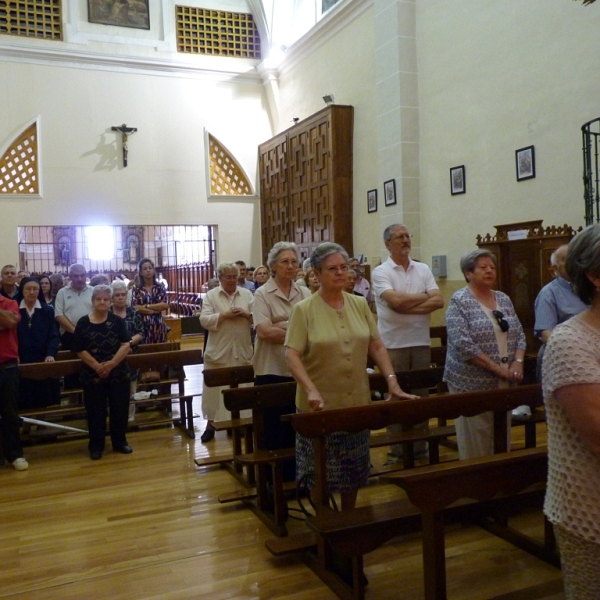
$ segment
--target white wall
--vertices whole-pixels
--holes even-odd
[[[217,224],[219,240],[218,260],[245,259],[256,264],[260,259],[260,249],[252,240],[260,239],[258,199],[236,201],[207,199],[204,128],[208,129],[235,155],[254,183],[258,144],[271,136],[268,117],[263,106],[263,93],[261,84],[215,82],[199,79],[7,62],[0,62],[0,80],[4,82],[0,92],[0,144],[7,141],[12,130],[37,115],[41,115],[41,143],[43,198],[39,200],[0,198],[3,217],[0,223],[0,253],[3,263],[16,261],[16,242],[18,225],[161,224]],[[139,128],[129,139],[129,167],[122,168],[121,138],[110,127],[123,124]]]
[[[597,67],[600,62],[600,3],[585,8],[578,2],[559,0],[459,0],[422,0],[417,3],[417,32],[421,127],[421,184],[423,259],[439,254],[448,255],[449,279],[461,279],[458,262],[463,253],[474,248],[476,234],[495,233],[493,225],[543,218],[545,226],[567,224],[577,227],[584,224],[581,137],[581,124],[600,116],[600,80]],[[517,183],[515,173],[515,149],[535,145],[536,178]],[[466,168],[466,195],[450,196],[449,168],[464,164]]]
[[[369,257],[379,254],[380,227],[377,213],[367,214],[367,190],[383,186],[378,181],[376,130],[376,99],[374,95],[375,77],[374,66],[374,33],[372,7],[349,23],[332,38],[308,53],[290,69],[284,69],[279,81],[280,101],[279,105],[280,131],[291,127],[293,117],[305,118],[325,107],[322,96],[329,93],[334,95],[336,104],[354,105],[354,204],[353,221],[355,254],[362,253]],[[380,206],[383,201],[380,189]]]

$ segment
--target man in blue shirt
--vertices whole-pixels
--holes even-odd
[[[556,278],[541,289],[535,301],[535,317],[534,334],[543,344],[539,351],[536,374],[539,382],[541,380],[541,370],[545,346],[554,328],[559,324],[580,313],[587,307],[572,290],[570,281],[565,270],[565,262],[568,246],[563,244],[551,256],[552,269]]]

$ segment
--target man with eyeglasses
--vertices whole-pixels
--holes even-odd
[[[393,224],[386,228],[383,235],[384,243],[390,254],[389,259],[373,270],[372,281],[378,317],[378,327],[381,338],[388,351],[395,372],[429,368],[431,363],[430,338],[430,313],[444,307],[444,301],[429,266],[411,259],[411,236],[405,225]],[[402,446],[391,446],[391,452],[388,456],[388,462],[398,462],[402,456]],[[426,454],[426,442],[415,443],[415,456]],[[427,429],[428,423],[415,425],[415,429]],[[420,396],[427,396],[427,390],[414,390]],[[401,430],[392,426],[391,432]]]

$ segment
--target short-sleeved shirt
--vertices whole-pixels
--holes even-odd
[[[253,319],[255,327],[261,324],[272,325],[285,321],[289,321],[293,306],[311,295],[307,287],[302,287],[292,282],[289,298],[280,290],[274,279],[270,278],[266,283],[256,290],[254,298]],[[291,376],[285,360],[285,349],[283,344],[276,344],[260,339],[257,335],[255,343],[253,362],[255,376],[264,375]]]
[[[111,360],[118,351],[123,343],[129,342],[131,338],[129,334],[124,320],[113,313],[109,312],[105,322],[98,324],[92,323],[87,315],[79,319],[74,332],[73,351],[78,352],[88,351],[99,363]],[[124,381],[129,379],[129,371],[126,361],[124,360],[110,372],[109,379],[115,381]],[[81,381],[85,384],[90,383],[98,377],[94,370],[84,364],[81,373]]]
[[[309,376],[317,388],[325,404],[325,409],[340,408],[365,405],[370,402],[368,376],[366,371],[369,342],[380,338],[372,313],[365,298],[344,293],[344,307],[339,311],[329,306],[318,293],[295,305],[292,313],[284,345],[300,353],[302,362]],[[310,410],[306,394],[298,385],[296,397],[297,407],[301,410]]]
[[[544,330],[553,330],[557,325],[566,321],[570,318],[584,311],[588,307],[572,290],[571,285],[568,281],[561,277],[557,277],[541,289],[535,301],[535,320],[534,331],[535,335],[539,337]]]
[[[578,384],[600,384],[600,333],[576,316],[555,328],[546,347],[543,365],[543,389],[548,431],[549,470],[544,512],[551,522],[562,526],[573,534],[596,544],[600,543],[600,458],[591,452],[569,420],[564,410],[554,396],[555,391],[563,387]]]
[[[79,319],[91,312],[92,308],[92,299],[93,287],[88,285],[83,290],[79,292],[73,289],[71,284],[59,290],[56,297],[54,306],[55,316],[65,316],[75,327]],[[61,334],[65,330],[61,327]]]
[[[439,289],[428,265],[409,259],[409,265],[407,269],[395,263],[391,257],[373,270],[372,281],[378,317],[378,326],[381,338],[386,348],[391,349],[430,345],[430,336],[429,332],[430,314],[401,314],[395,311],[383,300],[382,295],[385,291],[390,290],[403,293],[422,293]]]

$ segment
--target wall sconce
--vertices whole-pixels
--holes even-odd
[[[322,97],[327,106],[332,105],[334,102],[334,95],[332,94],[328,94]]]

